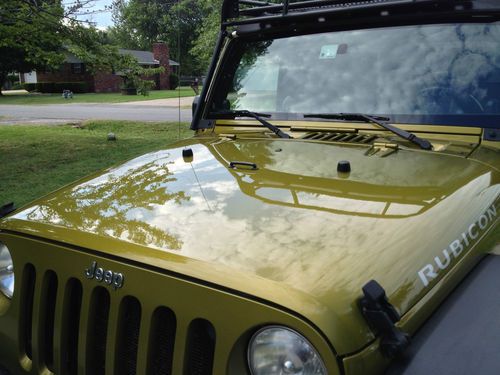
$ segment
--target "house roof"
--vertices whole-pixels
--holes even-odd
[[[119,49],[119,53],[123,54],[127,54],[131,55],[136,58],[140,65],[159,65],[159,61],[155,59],[153,53],[148,51],[144,51],[124,49]],[[84,62],[72,54],[68,53],[65,62],[70,63],[81,63]],[[169,66],[179,66],[180,64],[172,60],[169,60]]]
[[[119,53],[125,55],[130,55],[136,58],[140,65],[158,65],[159,61],[155,59],[153,53],[148,51],[131,50],[127,49],[119,49]]]

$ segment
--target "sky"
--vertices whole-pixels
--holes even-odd
[[[95,23],[98,28],[105,28],[113,25],[111,11],[104,11],[105,7],[112,5],[112,0],[94,0],[91,7],[87,9],[92,12],[96,12],[96,13],[79,17],[79,19],[88,20]],[[66,5],[74,2],[74,0],[63,0]]]

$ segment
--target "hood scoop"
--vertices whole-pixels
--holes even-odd
[[[309,132],[300,138],[303,139],[321,141],[328,141],[345,143],[358,144],[373,144],[378,137],[374,135],[368,135],[356,133],[336,132]]]

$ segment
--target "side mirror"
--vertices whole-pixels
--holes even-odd
[[[200,99],[200,95],[196,96],[195,97],[192,104],[192,115],[194,118],[194,116],[199,105]]]

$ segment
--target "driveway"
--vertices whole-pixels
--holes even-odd
[[[109,120],[154,121],[179,121],[179,101],[176,97],[175,99],[163,99],[147,101],[110,104],[71,104],[49,105],[0,105],[0,124],[4,124],[26,122],[43,122],[47,123],[55,120],[56,123],[64,120],[71,121],[77,121],[94,119]],[[192,119],[190,105],[193,98],[181,98],[180,119],[184,122],[188,122]]]
[[[115,105],[121,106],[125,106],[130,105],[135,106],[152,107],[156,106],[167,107],[173,107],[178,108],[180,103],[180,107],[184,109],[189,109],[191,108],[194,97],[183,97],[179,98],[159,99],[152,100],[140,101],[131,102],[119,103]]]

